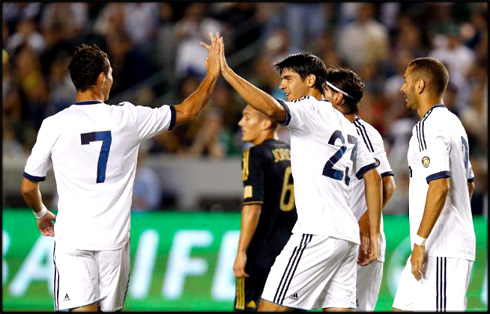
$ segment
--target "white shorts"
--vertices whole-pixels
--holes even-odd
[[[416,280],[411,272],[411,261],[409,257],[405,267],[401,274],[394,300],[393,307],[400,310],[415,311],[465,311],[466,307],[466,294],[468,286],[473,262],[468,260],[458,258],[429,256],[425,264],[426,275],[419,281]]]
[[[356,269],[359,244],[335,238],[308,234],[292,234],[284,249],[277,257],[267,279],[262,296],[267,301],[287,307],[309,310],[323,308],[355,308],[356,290]]]
[[[375,306],[377,301],[382,280],[383,268],[384,262],[377,260],[366,266],[357,266],[357,304],[356,311],[374,311]]]
[[[71,309],[89,305],[98,302],[102,311],[116,311],[123,308],[129,281],[130,246],[129,241],[121,249],[102,251],[80,250],[71,248],[64,244],[60,241],[56,241],[54,245],[53,261],[54,265],[54,298],[55,310],[59,311]]]

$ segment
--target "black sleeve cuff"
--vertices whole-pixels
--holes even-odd
[[[168,105],[170,106],[171,114],[171,119],[170,124],[168,130],[170,131],[174,128],[176,121],[176,113],[175,109],[173,105]]]
[[[276,98],[275,99],[285,108],[286,112],[286,120],[282,122],[278,121],[279,124],[283,126],[285,126],[289,125],[291,118],[290,110],[289,109],[287,105],[283,100]]]
[[[357,172],[356,176],[359,180],[363,179],[363,174],[369,170],[370,170],[377,167],[376,163],[371,163],[373,164],[369,164],[363,167]]]
[[[388,176],[394,176],[394,173],[392,171],[388,171],[381,174],[381,176],[382,178]]]
[[[426,178],[427,183],[428,183],[433,180],[450,177],[450,172],[448,171],[444,171],[440,172],[430,175]]]
[[[24,172],[23,175],[23,177],[27,178],[29,180],[34,182],[38,182],[45,181],[46,177],[40,177],[29,175],[28,173]]]

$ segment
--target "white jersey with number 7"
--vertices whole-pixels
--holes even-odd
[[[138,151],[141,142],[163,131],[172,129],[175,123],[175,108],[167,105],[154,109],[125,102],[118,105],[108,105],[99,101],[85,101],[76,103],[64,110],[44,120],[38,133],[36,142],[25,166],[24,176],[32,181],[43,181],[51,165],[53,166],[59,198],[57,218],[55,225],[55,239],[68,242],[75,248],[89,250],[104,250],[120,248],[128,241],[130,229],[130,211]]]

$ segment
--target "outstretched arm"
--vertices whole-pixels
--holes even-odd
[[[176,124],[178,125],[192,121],[196,118],[208,101],[219,77],[220,72],[219,49],[220,51],[219,38],[219,33],[218,31],[214,37],[210,32],[211,46],[206,45],[209,52],[209,54],[206,60],[206,64],[207,72],[205,77],[196,91],[184,100],[181,104],[174,106],[176,113]]]
[[[221,72],[224,78],[247,103],[270,118],[280,122],[286,121],[287,116],[286,110],[280,103],[271,96],[253,85],[235,73],[227,64],[224,51],[224,45],[223,38],[219,38],[220,48],[220,58]]]

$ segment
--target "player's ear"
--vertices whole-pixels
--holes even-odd
[[[341,105],[342,105],[344,99],[344,95],[342,93],[338,92],[334,93],[334,96],[333,96],[336,103],[336,104]]]
[[[262,128],[263,130],[267,130],[267,129],[271,128],[272,124],[271,120],[267,119],[263,119],[261,123]]]
[[[424,79],[420,79],[416,82],[416,86],[415,87],[418,94],[419,92],[419,94],[423,92],[426,86],[426,83]]]
[[[314,74],[310,74],[306,77],[306,81],[307,85],[311,88],[313,88],[316,82],[316,76]]]
[[[100,85],[105,82],[106,78],[106,74],[105,76],[104,72],[103,72],[99,73],[99,74],[97,78],[97,84]]]

